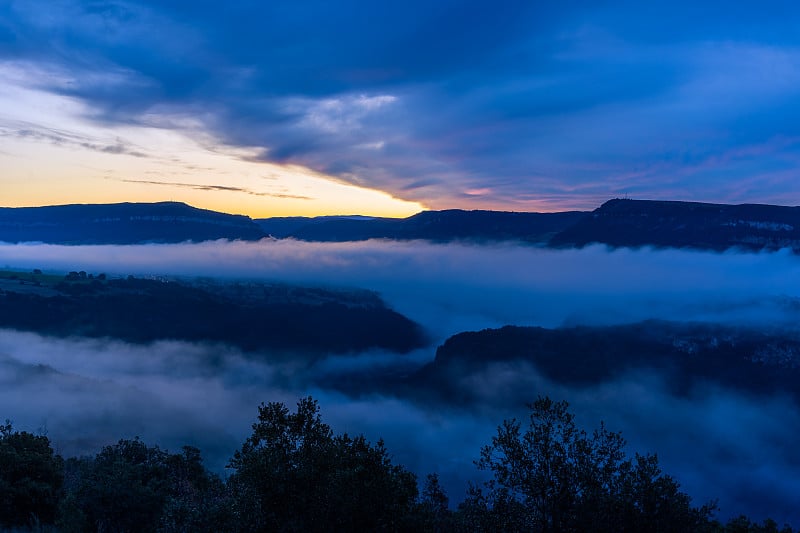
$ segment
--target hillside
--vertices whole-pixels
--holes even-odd
[[[101,274],[71,273],[67,276],[3,271],[0,275],[0,328],[15,329],[60,337],[108,337],[136,343],[171,340],[228,344],[250,352],[284,352],[294,354],[312,354],[356,352],[374,348],[398,352],[406,352],[424,345],[426,340],[421,327],[404,316],[386,307],[376,294],[361,290],[340,290],[258,283],[218,283],[132,278],[107,279]]]
[[[557,247],[580,247],[593,243],[606,244],[613,247],[637,247],[646,246],[706,249],[720,251],[734,247],[754,251],[785,248],[800,249],[800,207],[793,207],[753,204],[732,205],[688,202],[615,199],[607,202],[583,219],[552,238],[549,245]]]
[[[711,383],[755,394],[771,395],[781,391],[800,399],[800,337],[794,331],[760,331],[716,324],[663,322],[652,320],[634,324],[603,327],[573,327],[552,329],[510,326],[454,335],[437,349],[435,359],[410,379],[411,389],[433,391],[444,401],[470,402],[476,391],[465,384],[478,383],[496,373],[506,376],[501,397],[526,396],[530,390],[530,368],[554,383],[572,387],[591,387],[641,373],[650,373],[660,376],[676,395],[688,395],[693,388]]]
[[[539,213],[472,210],[425,211],[403,219],[376,218],[347,216],[335,217],[256,219],[264,231],[277,238],[292,238],[308,241],[337,242],[373,239],[409,240],[425,240],[437,242],[464,241],[482,242],[503,241],[516,241],[542,244],[554,235],[583,219],[586,213],[582,212]]]
[[[41,242],[55,244],[105,244],[168,243],[222,239],[257,240],[266,236],[260,228],[248,217],[195,208],[182,203],[172,202],[155,203],[83,204],[22,208],[0,208],[0,242]]]

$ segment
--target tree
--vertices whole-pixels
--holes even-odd
[[[747,517],[742,515],[729,520],[725,526],[718,525],[718,529],[719,533],[793,533],[793,529],[788,524],[779,529],[777,523],[771,519],[765,519],[761,525],[752,521]]]
[[[417,489],[415,476],[401,466],[393,465],[382,441],[373,446],[362,436],[334,435],[330,427],[322,422],[317,402],[310,397],[298,401],[297,412],[292,414],[283,403],[262,404],[252,434],[235,454],[229,465],[234,471],[229,481],[236,502],[237,522],[244,531],[350,531],[401,530],[415,508]]]
[[[473,487],[461,508],[462,519],[474,530],[536,531],[547,532],[578,531],[698,531],[707,525],[712,507],[692,508],[688,496],[678,490],[679,486],[672,478],[661,473],[655,456],[636,456],[635,461],[625,460],[625,442],[620,433],[610,432],[602,425],[590,435],[577,427],[566,402],[556,402],[548,398],[539,398],[531,407],[529,424],[525,431],[516,419],[504,421],[490,444],[482,448],[477,466],[492,473],[493,477],[482,487]]]
[[[416,529],[422,531],[437,532],[435,533],[451,531],[455,530],[455,524],[453,514],[449,508],[449,499],[440,483],[438,474],[433,473],[427,476],[426,480],[418,506],[417,513],[418,523]]]
[[[63,480],[63,459],[55,454],[47,437],[26,432],[13,431],[11,423],[7,420],[5,424],[0,424],[0,526],[9,528],[29,526],[37,524],[49,525],[55,521]]]
[[[117,444],[105,447],[93,458],[71,459],[67,462],[68,488],[60,518],[63,531],[87,532],[92,531],[148,532],[153,531],[224,531],[226,522],[222,508],[231,504],[224,500],[224,485],[218,477],[208,473],[202,464],[199,449],[185,446],[182,454],[172,454],[155,446],[150,447],[137,438],[132,440],[120,440]]]

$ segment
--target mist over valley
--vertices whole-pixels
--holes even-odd
[[[601,420],[628,439],[630,452],[656,452],[663,466],[697,502],[718,498],[721,518],[739,514],[795,522],[800,464],[795,459],[800,335],[796,326],[800,310],[799,261],[788,251],[753,253],[590,247],[559,250],[509,244],[478,245],[387,241],[332,243],[268,240],[257,242],[216,241],[176,244],[73,246],[33,244],[0,244],[0,267],[19,278],[2,284],[4,309],[13,311],[15,299],[28,305],[30,311],[4,314],[0,339],[0,405],[9,406],[6,415],[20,430],[45,430],[60,454],[86,454],[119,439],[137,436],[173,450],[186,443],[200,447],[210,468],[223,474],[231,454],[245,437],[261,401],[281,401],[290,405],[308,393],[319,400],[326,420],[336,430],[384,440],[393,458],[418,473],[438,472],[453,502],[461,501],[468,482],[482,478],[472,462],[502,419],[526,414],[526,405],[541,395],[569,401],[580,423],[589,428]],[[382,327],[398,341],[367,343],[374,326],[367,327],[358,313],[365,309],[387,317]],[[221,321],[236,315],[255,343],[213,335]],[[286,327],[270,327],[287,302],[297,306],[297,337]],[[71,271],[107,275],[93,288],[89,280],[55,282]],[[122,294],[130,299],[114,321],[102,310]],[[121,319],[144,326],[150,316],[155,322],[134,337],[118,328]],[[346,332],[347,344],[331,344],[324,331]],[[45,313],[41,305],[54,298],[63,303]],[[35,268],[45,278],[36,291]]]
[[[647,2],[404,1],[198,2],[139,0],[0,0],[0,533],[316,533],[372,531],[454,533],[536,532],[791,533],[800,528],[800,363],[800,4],[691,1]]]

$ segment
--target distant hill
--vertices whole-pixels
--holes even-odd
[[[549,213],[460,210],[425,211],[403,219],[360,216],[284,217],[257,219],[196,208],[176,202],[93,205],[71,205],[27,208],[0,208],[0,242],[39,242],[59,244],[115,244],[196,242],[219,239],[238,240],[258,240],[267,237],[322,242],[343,242],[373,239],[484,243],[510,241],[559,248],[581,247],[594,243],[618,247],[670,247],[722,251],[733,247],[753,251],[790,248],[800,252],[800,207],[751,204],[734,205],[687,202],[613,199],[591,212],[572,211]]]
[[[527,365],[552,382],[572,387],[590,387],[622,378],[631,373],[651,372],[662,377],[677,395],[688,395],[694,387],[712,383],[760,395],[771,395],[782,391],[800,399],[800,337],[796,331],[761,331],[715,324],[666,322],[652,320],[625,326],[548,328],[507,326],[502,328],[460,333],[450,338],[437,349],[435,360],[409,378],[414,391],[430,391],[441,400],[468,404],[477,392],[469,384],[482,382],[480,378],[500,373],[504,380],[503,398],[518,395],[529,401],[531,383]]]
[[[277,238],[294,238],[299,240],[329,242],[355,241],[371,239],[416,240],[427,240],[436,242],[465,241],[485,242],[509,240],[532,243],[545,243],[553,236],[583,219],[588,213],[575,211],[555,213],[535,213],[474,210],[445,210],[441,211],[425,211],[404,219],[376,218],[346,216],[336,217],[257,219],[256,221],[264,231]]]
[[[228,344],[250,352],[301,355],[358,352],[373,348],[398,352],[407,352],[425,345],[428,341],[421,327],[406,317],[388,308],[375,293],[357,289],[346,290],[259,283],[229,283],[205,281],[183,281],[133,278],[113,279],[78,271],[62,276],[32,272],[0,271],[0,327],[28,331],[60,337],[108,337],[136,343],[146,343],[164,339]]]
[[[574,224],[585,216],[585,212],[537,213],[450,210],[422,212],[404,219],[380,218],[355,215],[312,217],[279,217],[253,220],[245,216],[228,214],[196,208],[177,202],[155,203],[85,204],[22,208],[0,208],[0,242],[40,242],[56,244],[118,244],[196,242],[219,239],[240,240],[257,240],[267,237],[326,242],[360,241],[370,239],[423,240],[446,242],[457,240],[485,242],[510,240],[542,244],[560,231]]]
[[[226,214],[192,207],[182,203],[172,202],[155,203],[83,204],[22,208],[0,208],[0,242],[40,242],[56,244],[129,244],[150,242],[169,243],[223,239],[258,240],[267,235],[247,216]]]
[[[591,212],[576,211],[549,213],[450,210],[422,212],[404,219],[356,217],[336,217],[261,219],[255,220],[264,231],[276,238],[291,238],[308,241],[336,242],[375,239],[409,240],[416,239],[437,242],[464,241],[476,242],[513,241],[559,248],[581,247],[595,243],[618,247],[635,247],[650,246],[723,251],[734,247],[754,251],[788,248],[800,251],[800,208],[757,204],[730,205],[689,202],[613,199]]]
[[[367,239],[372,237],[357,238],[360,231],[367,235],[375,233],[375,227],[384,222],[390,226],[402,219],[382,218],[371,217],[356,215],[335,215],[333,216],[305,217],[278,217],[255,219],[255,221],[265,233],[276,239],[291,238],[302,240],[321,240],[329,242],[335,242]],[[314,238],[317,231],[324,238],[318,239]],[[339,226],[345,229],[340,231]]]
[[[800,249],[800,207],[791,207],[755,204],[732,205],[688,202],[615,199],[607,202],[586,217],[562,231],[551,239],[550,245],[557,247],[580,247],[593,243],[600,243],[615,247],[637,247],[646,246],[706,249],[720,251],[735,247],[754,251],[784,248]]]

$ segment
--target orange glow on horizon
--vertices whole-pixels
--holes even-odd
[[[341,214],[357,214],[386,217],[405,217],[425,209],[422,203],[398,199],[383,191],[352,185],[304,166],[281,164],[258,160],[263,148],[227,146],[208,133],[199,121],[187,117],[151,116],[142,120],[146,125],[107,125],[90,122],[91,111],[80,100],[43,91],[27,84],[27,70],[0,64],[0,95],[0,205],[10,207],[97,203],[177,201],[197,207],[258,218],[277,216],[311,216]]]

